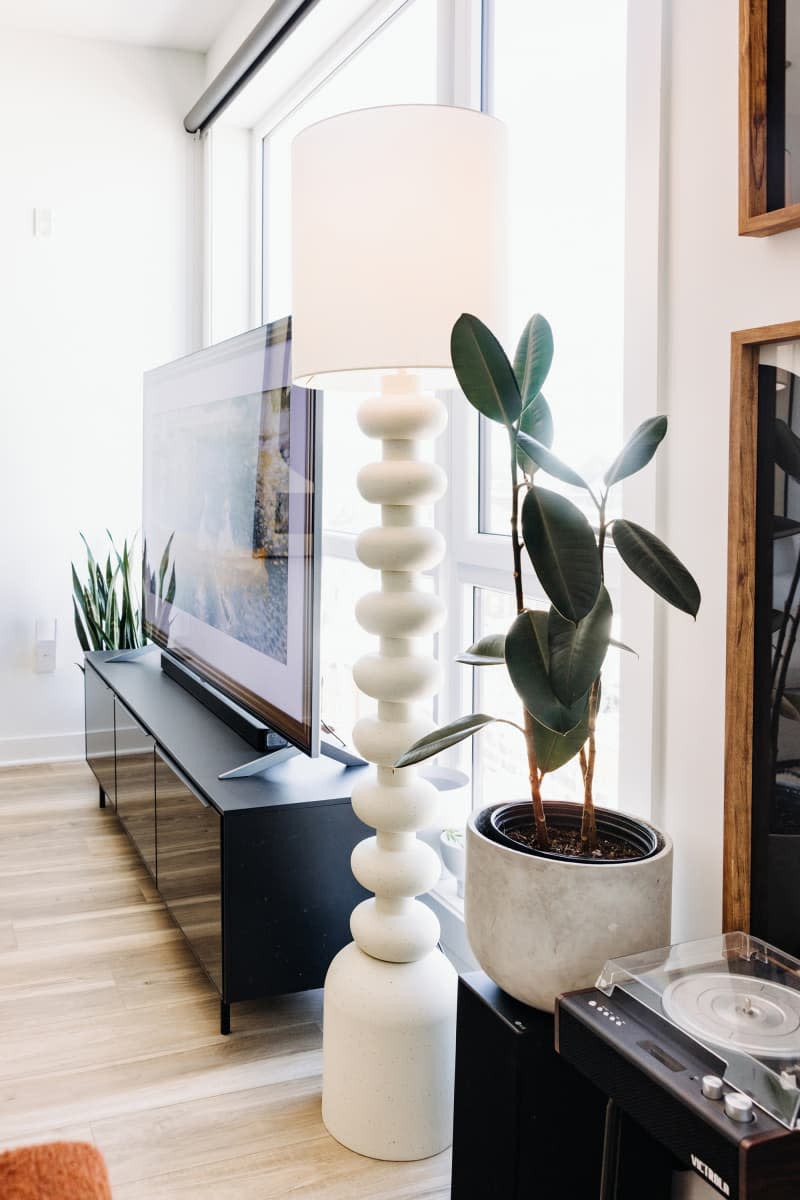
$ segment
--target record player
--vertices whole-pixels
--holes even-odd
[[[559,997],[556,1010],[557,1051],[609,1097],[619,1112],[672,1154],[679,1165],[700,1174],[719,1194],[738,1200],[797,1200],[800,1195],[800,961],[747,934],[739,932],[608,961],[595,987]],[[621,1169],[610,1160],[625,1148],[608,1144],[603,1196],[622,1195],[609,1182]],[[639,1195],[655,1195],[657,1182],[639,1178]],[[639,1171],[647,1172],[647,1155],[640,1157]],[[612,1118],[607,1143],[616,1128]]]

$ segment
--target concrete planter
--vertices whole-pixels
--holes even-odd
[[[507,848],[488,837],[490,812],[497,805],[473,815],[468,822],[465,897],[465,929],[474,954],[484,971],[504,990],[522,1002],[552,1012],[556,995],[566,991],[593,985],[606,959],[669,945],[671,922],[672,842],[659,833],[659,849],[647,858],[611,862],[573,861]],[[604,809],[597,809],[598,826],[602,831]],[[544,804],[549,813],[564,806]],[[649,823],[632,818],[646,828]]]

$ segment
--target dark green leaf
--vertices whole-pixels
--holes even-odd
[[[609,641],[609,645],[614,648],[620,650],[633,654],[634,656],[638,658],[638,653],[629,646],[610,637]]]
[[[599,553],[594,534],[584,514],[568,499],[544,488],[533,487],[527,492],[522,508],[522,532],[525,545],[537,575],[551,602],[566,619],[577,622],[587,615],[595,605],[601,582]]]
[[[173,604],[176,591],[176,582],[175,567],[173,564],[170,579],[165,598],[166,604]]]
[[[82,609],[85,620],[87,629],[93,648],[98,650],[106,648],[101,628],[98,622],[96,611],[93,607],[90,594],[88,589],[84,589],[82,596]]]
[[[496,719],[486,714],[478,713],[462,717],[430,733],[412,745],[395,764],[395,768],[410,766],[434,756],[474,734]]]
[[[545,318],[539,314],[534,314],[528,322],[518,342],[513,364],[523,406],[529,405],[539,394],[549,371],[553,356],[553,337],[551,327]]]
[[[701,602],[700,592],[692,575],[665,544],[653,534],[632,522],[618,519],[613,522],[612,533],[614,543],[622,559],[632,572],[660,596],[675,607],[695,617]]]
[[[158,595],[162,597],[164,584],[168,567],[171,546],[174,536],[174,531],[170,536],[163,552],[159,567],[158,578]]]
[[[551,452],[549,448],[540,441],[521,430],[517,435],[516,441],[518,454],[523,454],[550,475],[574,486],[580,487],[589,491],[589,485],[580,475]]]
[[[92,648],[96,649],[101,648],[96,639],[94,631],[96,628],[90,615],[91,602],[88,590],[83,587],[78,580],[73,566],[74,597],[73,598],[77,608],[82,615],[86,633],[92,644]]]
[[[557,733],[564,734],[575,728],[584,714],[586,697],[582,697],[577,705],[567,706],[560,701],[554,692],[549,675],[548,650],[548,615],[544,612],[525,611],[517,616],[507,633],[505,651],[508,670],[513,684],[525,708],[538,722]]]
[[[534,720],[533,733],[538,766],[542,773],[549,773],[558,769],[577,755],[587,739],[589,734],[587,713],[584,711],[584,717],[573,730],[564,735],[558,734]]]
[[[90,649],[90,644],[82,621],[80,615],[78,604],[73,596],[74,619],[75,629],[77,637],[82,649],[88,652]]]
[[[565,619],[555,608],[551,608],[548,619],[549,673],[553,689],[560,700],[569,707],[586,694],[600,672],[608,649],[613,612],[610,598],[604,586],[601,586],[597,601],[590,612],[576,624]]]
[[[504,654],[505,634],[493,634],[484,636],[456,658],[457,662],[475,666],[498,665],[505,662]]]
[[[651,460],[667,431],[667,416],[658,416],[646,420],[639,425],[604,475],[604,482],[609,486],[626,478],[640,470]]]
[[[534,400],[523,409],[519,424],[519,430],[539,443],[549,448],[552,444],[554,433],[552,413],[544,396],[540,393]],[[531,475],[538,469],[538,465],[522,450],[518,437],[516,452],[517,461],[520,467],[526,474]]]
[[[502,347],[490,330],[477,318],[470,314],[462,314],[455,323],[451,336],[451,358],[459,384],[469,402],[483,415],[508,427],[516,422],[522,407],[519,391],[512,367]]]
[[[795,481],[800,482],[800,440],[792,431],[786,422],[781,419],[775,419],[775,459],[778,466]]]

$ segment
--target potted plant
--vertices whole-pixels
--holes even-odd
[[[176,589],[175,565],[169,572],[171,549],[174,534],[170,536],[161,558],[157,574],[149,567],[146,544],[140,560],[134,554],[134,538],[129,546],[127,538],[119,551],[111,534],[107,529],[110,548],[103,566],[96,560],[85,536],[80,534],[86,550],[87,560],[84,578],[80,578],[75,564],[71,563],[75,631],[82,651],[138,649],[144,642],[137,590],[142,578],[145,591],[154,595],[154,623],[161,627],[169,624],[169,607],[174,600]]]
[[[604,584],[604,558],[609,536],[625,565],[664,600],[695,617],[701,597],[692,575],[655,535],[630,521],[606,516],[610,489],[648,464],[666,433],[667,417],[654,417],[639,425],[595,487],[551,452],[554,420],[541,390],[553,359],[553,339],[549,323],[537,313],[525,327],[512,364],[492,332],[473,315],[463,313],[452,330],[451,357],[461,389],[479,413],[505,427],[509,441],[511,552],[517,615],[508,631],[484,637],[458,659],[478,669],[504,665],[524,708],[519,729],[527,760],[531,799],[488,807],[468,822],[465,915],[468,937],[480,965],[502,988],[526,1003],[551,1010],[557,993],[592,983],[606,958],[669,943],[672,847],[668,838],[640,819],[594,806],[596,726],[602,690],[602,668],[611,640],[612,603]],[[497,718],[479,712],[462,717],[420,739],[398,760],[397,767],[414,765],[479,732]],[[542,797],[545,777],[578,756],[583,780],[583,805],[549,802]],[[550,604],[548,611],[527,608],[523,594],[522,553],[526,551]],[[539,483],[546,474],[585,492],[597,510],[596,528],[573,501]]]

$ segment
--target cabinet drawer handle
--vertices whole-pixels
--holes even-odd
[[[156,751],[158,756],[169,770],[184,784],[198,802],[205,807],[210,807],[210,802],[202,796],[198,794],[195,787],[181,769],[175,765],[157,746]]]

